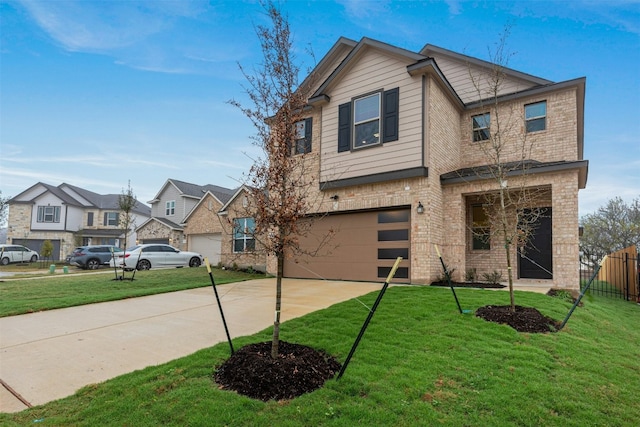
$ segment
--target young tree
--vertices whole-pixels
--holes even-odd
[[[122,215],[119,216],[119,225],[124,235],[124,247],[126,250],[127,244],[127,238],[129,233],[130,233],[135,220],[135,217],[132,212],[136,205],[137,201],[130,184],[129,180],[127,190],[123,189],[118,201],[118,205]]]
[[[524,252],[539,220],[544,214],[544,210],[540,208],[540,201],[547,194],[546,190],[527,186],[527,173],[531,163],[532,144],[520,130],[522,115],[513,104],[505,104],[500,100],[506,80],[505,71],[512,53],[507,51],[507,42],[510,32],[510,25],[507,25],[499,38],[495,51],[489,51],[490,61],[493,67],[485,72],[475,75],[470,65],[469,73],[479,101],[479,106],[489,110],[489,117],[482,115],[474,118],[474,134],[478,133],[477,146],[482,152],[486,161],[484,166],[474,168],[474,172],[477,176],[493,180],[497,185],[497,190],[489,192],[480,196],[488,227],[483,229],[491,232],[478,237],[487,238],[494,235],[504,246],[511,310],[515,312],[515,302],[513,284],[512,256],[519,250]]]
[[[42,260],[50,260],[52,256],[54,248],[54,247],[51,241],[51,240],[46,239],[42,244],[41,248],[40,253]]]
[[[240,68],[249,85],[244,87],[252,106],[246,107],[234,99],[228,102],[240,109],[251,121],[257,132],[253,139],[254,144],[264,153],[254,163],[246,177],[246,187],[249,194],[246,211],[255,219],[255,230],[239,230],[244,233],[251,232],[262,249],[277,259],[275,314],[271,353],[272,358],[277,358],[279,345],[282,286],[285,252],[299,250],[298,239],[302,231],[300,221],[310,210],[309,194],[314,182],[309,173],[307,155],[292,156],[292,145],[296,139],[296,125],[302,121],[304,108],[310,92],[310,77],[300,86],[298,79],[300,68],[296,65],[289,25],[286,18],[271,1],[263,5],[270,21],[270,26],[257,25],[256,32],[260,42],[263,58],[259,68],[254,69],[254,74],[249,74],[240,64]]]
[[[581,219],[581,224],[583,228],[583,233],[580,239],[581,252],[590,259],[598,259],[615,251],[635,245],[640,246],[640,196],[629,204],[625,203],[619,196],[609,200],[606,205],[599,208],[596,212],[584,215]]]

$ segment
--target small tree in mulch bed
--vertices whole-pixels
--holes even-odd
[[[256,128],[257,133],[253,138],[254,143],[262,152],[263,158],[256,158],[245,180],[245,188],[250,194],[244,207],[246,216],[254,219],[254,228],[234,229],[236,233],[250,235],[259,244],[254,248],[274,256],[277,260],[275,313],[272,342],[246,346],[233,354],[217,371],[215,378],[221,388],[234,390],[242,394],[264,400],[275,399],[288,399],[320,387],[326,379],[333,377],[340,365],[324,353],[305,346],[280,342],[280,322],[285,251],[300,254],[299,236],[304,235],[309,223],[309,212],[314,202],[309,195],[317,185],[311,173],[314,157],[307,135],[312,129],[305,109],[314,78],[312,74],[299,85],[298,80],[299,68],[295,63],[289,25],[286,19],[271,1],[263,4],[272,26],[257,25],[256,29],[264,60],[251,76],[240,67],[248,83],[245,90],[253,106],[247,107],[234,100],[228,102],[240,109]]]

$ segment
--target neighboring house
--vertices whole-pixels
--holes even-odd
[[[43,241],[50,240],[54,244],[53,259],[58,260],[63,259],[75,246],[94,244],[109,244],[124,247],[125,236],[120,223],[119,194],[102,195],[64,183],[56,187],[51,185],[39,182],[8,201],[9,208],[7,242],[23,245],[40,252]],[[135,227],[150,217],[150,207],[138,202],[132,212],[132,226],[126,241],[136,241]]]
[[[257,271],[267,271],[267,256],[259,243],[259,236],[254,235],[255,227],[255,222],[252,216],[251,193],[243,184],[221,208],[218,213],[223,231],[223,240],[221,258],[222,264],[226,266],[236,266],[240,268],[251,268]]]
[[[312,224],[312,234],[319,236],[333,231],[332,248],[325,256],[289,256],[285,262],[284,276],[375,281],[383,281],[397,256],[404,257],[394,281],[428,284],[443,273],[433,245],[439,245],[446,263],[456,269],[456,279],[464,279],[465,271],[475,268],[479,274],[499,270],[506,277],[503,245],[495,238],[477,239],[478,225],[486,226],[478,208],[483,202],[481,195],[498,190],[497,182],[482,175],[490,164],[480,149],[487,129],[495,125],[496,108],[489,99],[480,100],[469,76],[475,76],[481,81],[492,72],[493,64],[430,45],[416,53],[366,38],[358,42],[341,37],[312,73],[319,80],[311,97],[305,127],[310,129],[310,136],[296,153],[316,160],[320,195],[323,201],[317,212],[330,213]],[[533,238],[537,250],[526,258],[514,254],[513,262],[515,275],[519,282],[541,282],[563,288],[579,287],[578,242],[578,190],[585,188],[588,164],[583,158],[583,141],[585,77],[557,83],[514,70],[504,69],[505,82],[499,95],[498,112],[515,123],[504,137],[519,140],[526,137],[532,146],[525,173],[514,172],[509,179],[510,188],[521,184],[544,191],[538,207],[548,208]],[[310,236],[301,240],[301,246],[312,249],[316,241]],[[520,161],[515,150],[510,150],[503,161]]]
[[[173,179],[168,179],[154,198],[148,202],[151,206],[151,218],[139,225],[137,229],[139,243],[164,243],[169,244],[179,249],[198,252],[207,257],[212,265],[217,264],[220,260],[222,232],[217,212],[234,194],[234,190],[212,185],[201,186]]]

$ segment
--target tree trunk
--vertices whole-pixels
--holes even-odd
[[[278,358],[279,346],[280,321],[282,290],[282,284],[284,260],[284,252],[277,252],[277,264],[276,287],[276,301],[274,323],[271,353],[271,357],[274,359]]]
[[[511,242],[509,238],[508,229],[508,224],[506,212],[505,201],[505,189],[501,183],[500,195],[501,209],[501,213],[502,231],[505,250],[506,255],[507,269],[508,280],[511,311],[515,313],[515,305],[513,283],[513,278],[510,254]]]

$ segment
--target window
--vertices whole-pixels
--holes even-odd
[[[354,135],[353,148],[355,149],[380,143],[380,118],[381,98],[380,93],[377,93],[354,101]]]
[[[175,213],[175,200],[171,201],[167,201],[166,203],[165,214],[167,216],[173,216]]]
[[[94,214],[93,212],[88,212],[87,217],[87,226],[93,226]]]
[[[255,228],[255,222],[253,218],[239,218],[234,220],[234,229],[233,252],[235,253],[255,251],[255,239],[253,235]]]
[[[488,140],[490,137],[490,113],[485,113],[473,116],[472,115],[473,142],[476,142]]]
[[[312,151],[312,118],[307,118],[307,119],[300,121],[295,124],[295,139],[293,149],[293,154],[295,155],[309,153]]]
[[[103,225],[106,226],[118,226],[119,222],[119,213],[117,212],[105,212]]]
[[[366,147],[375,146],[388,142],[398,140],[399,87],[385,91],[378,92],[357,98],[351,102],[342,104],[338,107],[338,153]]]
[[[537,103],[525,105],[525,112],[526,132],[534,132],[541,131],[546,129],[546,101],[542,101]]]
[[[52,223],[60,223],[60,206],[39,206],[37,216],[37,222]]]
[[[490,250],[490,226],[489,219],[482,205],[472,205],[472,250]]]

